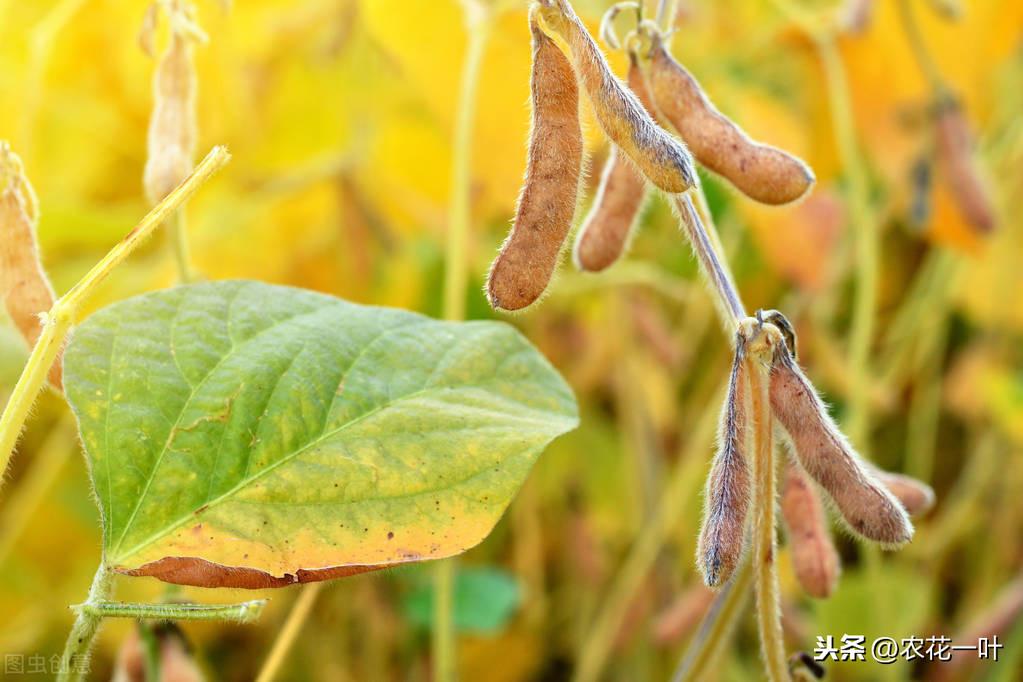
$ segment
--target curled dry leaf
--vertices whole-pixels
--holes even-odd
[[[695,186],[696,174],[689,154],[684,145],[656,123],[636,96],[612,72],[605,57],[587,31],[567,0],[542,0],[539,6],[544,22],[562,37],[568,46],[579,80],[591,101],[596,118],[607,136],[627,155],[653,184],[668,193],[681,193]]]
[[[786,349],[780,348],[775,355],[770,377],[770,402],[775,416],[789,436],[797,459],[804,469],[829,495],[852,531],[885,546],[898,546],[909,541],[913,533],[913,527],[902,505],[877,479],[837,428],[812,385]]]
[[[658,110],[680,135],[698,161],[709,169],[729,180],[737,189],[758,202],[775,205],[789,203],[805,195],[816,181],[813,172],[803,161],[777,148],[754,141],[738,126],[715,108],[694,77],[670,55],[661,38],[655,35],[652,40],[649,76],[651,93]]]
[[[697,549],[697,563],[706,584],[711,587],[719,586],[731,576],[741,557],[744,545],[746,520],[751,499],[751,484],[746,442],[747,423],[746,394],[748,385],[745,338],[741,332],[737,334],[734,360],[719,428],[719,447],[707,479],[705,511]]]
[[[192,55],[192,37],[176,28],[175,22],[168,46],[161,58],[154,76],[153,87],[154,105],[148,131],[147,146],[148,156],[144,171],[144,187],[150,203],[157,203],[185,179],[192,170],[197,136],[196,113],[197,78]]]
[[[557,265],[561,249],[570,229],[576,206],[582,169],[583,143],[578,106],[578,91],[572,66],[559,47],[539,27],[534,13],[530,16],[533,45],[533,65],[531,78],[532,120],[525,181],[512,230],[490,270],[487,286],[487,296],[495,309],[519,310],[535,302],[546,288]]]
[[[840,569],[840,562],[829,531],[822,503],[814,486],[796,463],[786,462],[781,494],[781,512],[788,534],[789,547],[794,571],[803,590],[812,597],[823,598],[829,597],[836,585]]]
[[[937,156],[950,191],[965,219],[976,230],[983,233],[989,232],[995,227],[995,212],[988,190],[973,157],[973,141],[969,126],[961,106],[951,98],[946,98],[937,106],[936,130]]]
[[[6,142],[0,142],[0,290],[8,315],[28,345],[33,347],[42,331],[41,316],[50,311],[55,299],[51,284],[40,260],[37,239],[38,208],[33,190],[24,172],[19,158],[10,149]],[[49,382],[59,390],[62,384],[62,362],[59,356],[49,372]]]
[[[646,185],[644,177],[616,146],[612,145],[611,151],[605,166],[594,202],[580,230],[574,249],[574,260],[579,270],[595,272],[606,269],[622,256],[641,210],[646,194]],[[652,111],[649,94],[635,54],[630,52],[630,64],[628,76],[629,87],[637,96],[647,111]]]

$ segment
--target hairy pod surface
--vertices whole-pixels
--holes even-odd
[[[147,197],[151,203],[158,203],[192,172],[197,135],[196,110],[197,77],[192,57],[191,39],[172,30],[170,42],[157,67],[153,82],[154,105],[148,131],[147,146],[148,156],[144,171],[144,186]]]
[[[741,557],[745,539],[745,529],[751,498],[751,478],[746,448],[748,419],[745,396],[749,385],[747,370],[745,338],[739,333],[736,340],[736,349],[723,411],[719,427],[719,446],[707,480],[705,509],[697,550],[697,563],[706,584],[711,587],[719,586],[731,576]]]
[[[813,172],[802,160],[777,148],[754,141],[738,126],[715,108],[695,78],[670,55],[661,39],[654,35],[651,51],[651,61],[649,73],[651,94],[659,111],[676,130],[701,164],[730,181],[734,186],[749,197],[761,203],[775,205],[789,203],[805,195],[816,181]]]
[[[574,249],[574,260],[578,269],[591,272],[599,272],[613,264],[624,254],[646,196],[646,184],[643,176],[629,159],[624,156],[617,147],[612,145],[593,204],[580,230]],[[636,94],[647,111],[652,111],[648,90],[635,55],[631,53],[628,77],[629,88]]]
[[[52,308],[55,298],[51,284],[40,260],[36,230],[38,215],[33,192],[21,169],[20,160],[10,151],[5,143],[0,143],[0,290],[7,313],[29,347],[34,346],[42,331],[41,316]],[[49,371],[49,381],[58,390],[62,385],[62,364],[59,356]]]
[[[487,295],[493,308],[510,311],[525,308],[537,300],[549,284],[571,226],[576,207],[582,169],[583,142],[578,105],[578,90],[571,62],[531,16],[533,48],[533,65],[531,78],[532,126],[529,141],[526,176],[512,230],[491,267],[487,285]]]
[[[936,122],[936,140],[937,154],[945,173],[951,194],[967,222],[976,230],[983,233],[993,231],[995,224],[995,215],[992,202],[973,157],[973,142],[967,121],[960,105],[953,101],[947,100],[939,104]]]
[[[826,598],[834,591],[840,570],[839,558],[829,531],[822,503],[814,486],[797,464],[790,461],[785,464],[780,503],[783,520],[788,530],[790,554],[796,578],[805,592],[814,598]]]
[[[782,347],[775,354],[770,376],[770,400],[773,413],[790,437],[796,457],[803,468],[829,495],[851,530],[867,539],[889,546],[897,546],[909,541],[913,533],[913,527],[902,505],[875,477],[837,428],[815,390],[786,349]]]
[[[656,123],[636,96],[613,74],[604,55],[593,40],[567,0],[541,0],[539,7],[545,23],[561,36],[568,46],[579,79],[591,102],[598,122],[610,140],[622,150],[654,185],[669,193],[681,193],[695,186],[696,175],[691,158],[684,145]]]

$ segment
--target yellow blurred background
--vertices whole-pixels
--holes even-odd
[[[912,0],[922,37],[947,85],[959,96],[976,140],[976,159],[996,208],[997,228],[983,235],[968,225],[940,171],[923,184],[913,170],[933,160],[932,92],[915,59],[893,0],[877,0],[861,31],[841,30],[835,38],[845,82],[823,67],[820,48],[780,6],[770,2],[681,0],[673,53],[701,80],[717,105],[756,137],[806,158],[819,179],[811,197],[794,207],[759,208],[708,174],[706,191],[748,308],[779,308],[798,326],[802,363],[842,423],[855,370],[847,361],[863,228],[850,202],[849,166],[836,143],[836,119],[850,115],[868,190],[869,228],[881,241],[869,368],[870,403],[855,445],[878,464],[931,482],[939,499],[908,548],[872,561],[856,542],[837,533],[845,570],[835,596],[816,602],[799,593],[784,551],[780,557],[789,649],[811,650],[817,634],[955,635],[982,621],[1023,578],[1023,220],[1010,202],[1023,194],[1023,5],[1015,0],[965,1],[957,18],[935,10],[954,1]],[[583,426],[547,451],[493,536],[462,559],[462,566],[493,569],[517,586],[510,612],[487,628],[464,627],[458,660],[464,680],[561,680],[587,652],[595,623],[608,623],[614,634],[607,680],[668,679],[693,629],[663,633],[666,612],[699,584],[693,556],[720,390],[727,374],[730,350],[673,216],[660,198],[651,202],[628,258],[603,275],[580,276],[566,259],[543,305],[512,319],[566,376],[580,398]],[[250,278],[311,288],[360,302],[440,314],[453,144],[466,38],[465,3],[454,0],[237,0],[198,0],[198,21],[210,38],[198,48],[200,156],[216,143],[229,146],[234,159],[187,207],[195,267],[208,279]],[[22,158],[40,199],[42,257],[59,293],[66,290],[147,212],[142,183],[154,61],[138,47],[145,0],[0,0],[0,134]],[[0,654],[57,654],[99,559],[98,516],[62,398],[48,393],[39,401],[0,497]],[[429,570],[419,567],[337,581],[324,592],[280,679],[324,680],[428,679],[429,627],[415,618],[416,595],[428,586]],[[530,47],[525,3],[503,2],[486,41],[472,135],[468,316],[494,318],[481,291],[486,269],[509,226],[525,165]],[[287,589],[268,593],[270,606],[255,626],[184,625],[210,679],[252,680],[296,593]],[[114,273],[94,304],[174,284],[175,269],[166,240],[159,236]],[[654,522],[666,490],[684,495],[656,560],[621,606],[608,603],[637,536]],[[1002,630],[1002,663],[963,668],[962,679],[1023,680],[1023,629],[1018,616]],[[756,632],[747,617],[715,672],[721,680],[758,679]],[[842,664],[829,669],[835,680],[929,679],[936,673],[925,665]],[[5,319],[0,327],[0,400],[6,400],[27,353]],[[93,679],[108,675],[129,622],[109,622],[99,640]],[[582,205],[587,207],[608,145],[586,111],[591,168]],[[121,579],[118,597],[157,600],[165,587],[148,579]],[[828,1],[796,5],[823,26],[847,9]],[[594,32],[609,1],[578,0],[576,9]],[[186,598],[213,602],[251,598],[250,593],[185,589]],[[849,106],[836,112],[833,86],[848,94]]]

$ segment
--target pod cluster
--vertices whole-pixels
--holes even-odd
[[[486,290],[493,308],[508,311],[522,310],[539,299],[549,285],[574,218],[583,167],[577,91],[585,92],[599,125],[612,144],[592,206],[583,221],[573,251],[576,267],[592,273],[606,269],[624,255],[647,194],[647,182],[669,194],[684,193],[699,182],[693,159],[724,178],[749,197],[766,204],[785,204],[804,196],[815,180],[807,164],[786,152],[752,140],[740,127],[715,109],[695,78],[671,57],[659,35],[646,25],[650,50],[630,49],[628,79],[624,82],[613,73],[605,57],[567,0],[540,0],[531,6],[530,21],[533,38],[533,68],[531,82],[532,120],[526,174],[512,230],[491,268]]]
[[[851,533],[889,548],[908,543],[914,532],[908,515],[925,512],[933,502],[933,493],[926,485],[907,476],[885,472],[862,459],[838,429],[810,381],[804,376],[793,351],[796,339],[790,323],[778,311],[770,311],[740,324],[731,378],[722,413],[719,446],[708,480],[705,511],[698,549],[698,564],[706,583],[714,588],[729,578],[744,550],[750,493],[748,469],[753,426],[745,416],[748,397],[743,395],[749,363],[743,361],[751,334],[768,327],[777,337],[767,358],[769,382],[768,393],[773,421],[779,425],[791,455],[785,468],[780,502],[796,576],[805,591],[813,597],[827,597],[834,588],[840,568],[821,499],[822,493]]]

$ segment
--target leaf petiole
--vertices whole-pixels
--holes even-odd
[[[268,600],[254,600],[232,604],[164,603],[134,603],[102,600],[104,601],[90,602],[72,606],[72,610],[89,616],[103,618],[127,618],[148,620],[228,621],[242,623],[254,622],[260,615]]]

